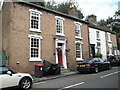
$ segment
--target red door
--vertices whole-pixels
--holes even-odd
[[[58,48],[58,64],[61,64],[62,66],[63,62],[62,53],[62,48]]]

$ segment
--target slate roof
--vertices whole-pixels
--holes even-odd
[[[94,24],[89,22],[89,27],[97,29],[102,31],[109,32],[113,34],[117,34],[106,27],[104,27],[97,25]]]
[[[76,17],[71,15],[66,14],[53,10],[26,1],[23,1],[23,0],[17,0],[17,2],[21,3],[21,4],[25,4],[25,5],[32,6],[32,7],[35,7],[41,10],[43,10],[55,14],[69,18],[69,19],[73,19],[80,22],[79,22],[86,23],[86,24],[90,24],[87,22]],[[14,1],[14,0],[13,0]],[[16,0],[15,1],[16,1]]]
[[[30,6],[35,7],[42,10],[55,14],[66,17],[70,19],[72,19],[80,22],[85,23],[89,25],[89,27],[97,29],[102,31],[109,32],[113,34],[117,34],[106,27],[104,27],[97,25],[94,24],[80,19],[74,16],[66,14],[53,10],[40,6],[26,1],[22,0],[11,0],[14,2],[18,2],[22,4],[24,4]]]

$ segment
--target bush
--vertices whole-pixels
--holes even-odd
[[[95,57],[100,58],[102,58],[102,54],[101,53],[97,53],[96,52]]]

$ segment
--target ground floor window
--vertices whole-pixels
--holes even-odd
[[[41,52],[40,48],[41,49],[40,47],[41,43],[40,45],[41,41],[41,40],[40,36],[36,35],[31,35],[30,38],[30,61],[40,61],[42,59],[40,58],[41,56],[40,50]]]
[[[82,43],[80,42],[76,42],[76,59],[77,61],[82,60]]]

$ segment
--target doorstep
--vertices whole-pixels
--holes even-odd
[[[34,75],[33,78],[33,83],[35,83],[48,80],[59,78],[67,76],[73,75],[77,73],[76,71],[71,71],[69,72],[61,72],[61,74],[53,75],[45,76],[38,78],[37,79]]]

